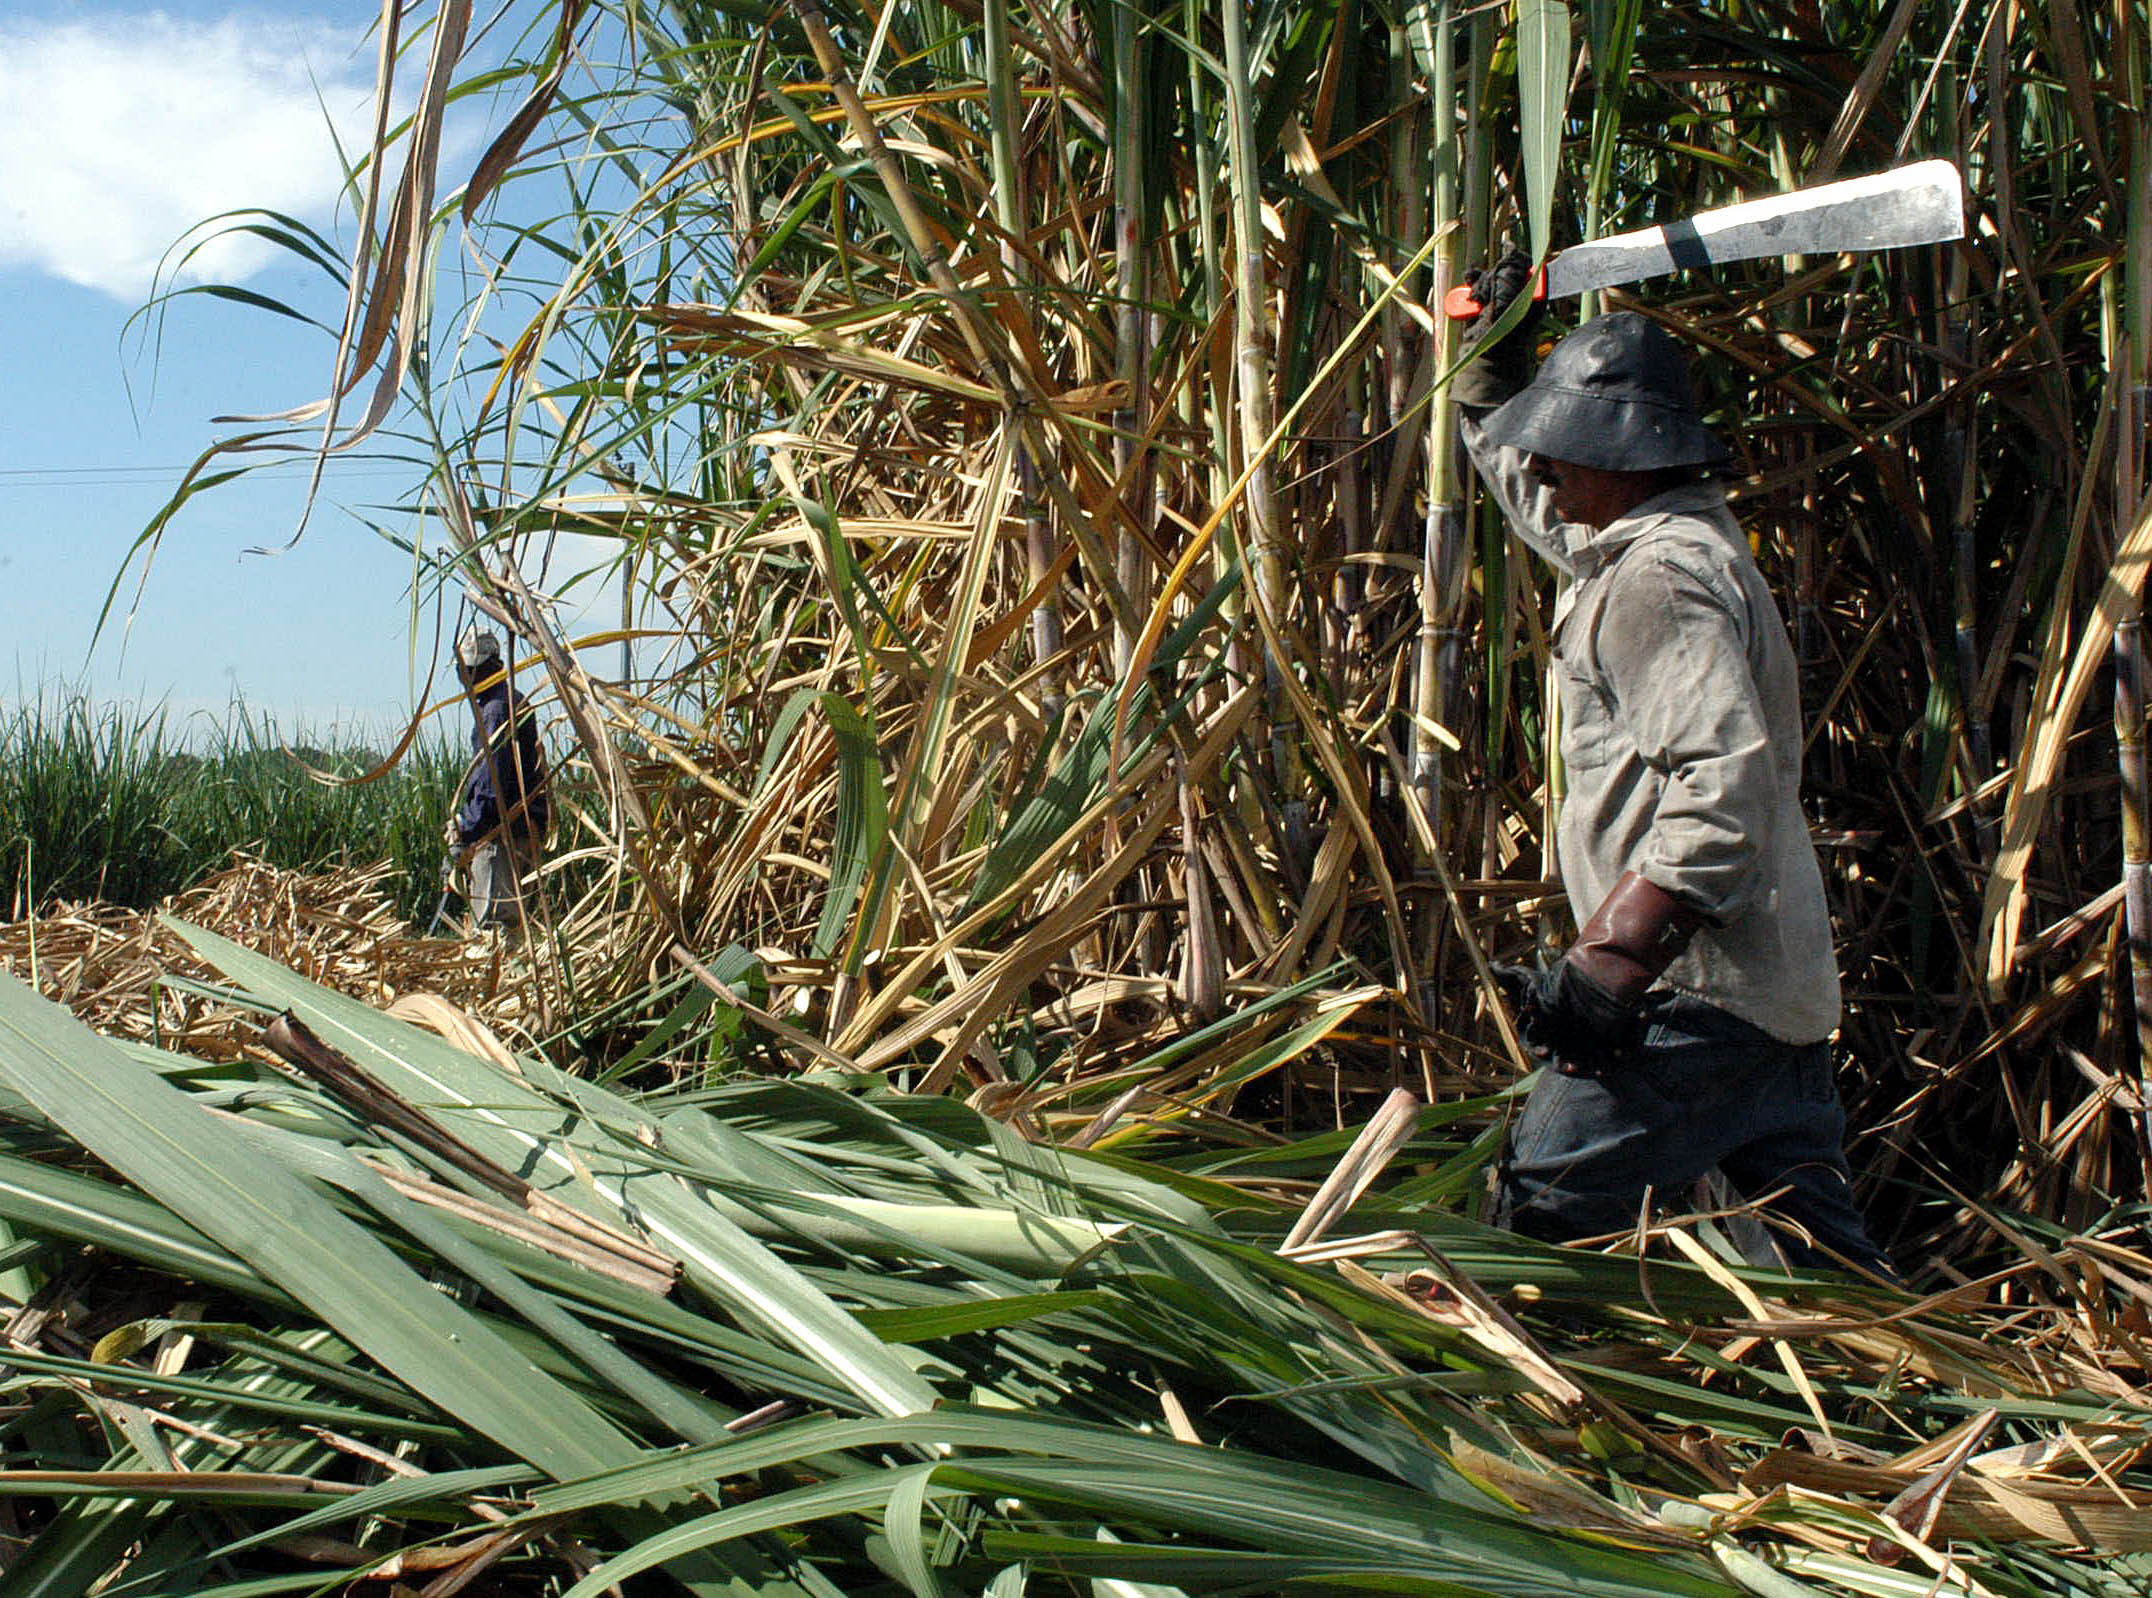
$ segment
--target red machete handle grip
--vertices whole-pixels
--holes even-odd
[[[1461,283],[1449,289],[1442,304],[1446,315],[1452,321],[1469,321],[1475,319],[1483,308],[1482,302],[1476,298],[1472,285]],[[1533,300],[1544,301],[1547,296],[1546,272],[1543,266],[1533,274]]]

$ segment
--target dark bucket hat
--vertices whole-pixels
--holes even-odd
[[[1491,442],[1572,464],[1616,471],[1647,471],[1684,466],[1717,466],[1729,460],[1729,451],[1701,422],[1681,348],[1656,324],[1635,312],[1617,312],[1596,318],[1559,343],[1528,386],[1485,418],[1484,433]]]

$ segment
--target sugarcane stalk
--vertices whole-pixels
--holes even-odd
[[[2152,1111],[2145,1106],[2146,1086],[2152,1076],[2152,946],[2152,826],[2148,826],[2148,790],[2145,716],[2147,676],[2142,616],[2131,616],[2118,625],[2113,647],[2116,666],[2114,713],[2122,809],[2123,897],[2133,1013],[2138,1049],[2131,1074],[2137,1098],[2140,1155],[2152,1180]]]
[[[989,116],[989,154],[996,220],[1003,235],[1001,250],[1004,268],[1013,286],[1029,283],[1028,263],[1016,243],[1024,236],[1026,209],[1020,154],[1022,127],[1008,0],[984,0],[983,37]],[[1019,440],[1015,457],[1027,576],[1033,587],[1047,580],[1054,557],[1039,477],[1028,440]],[[1047,595],[1034,608],[1028,621],[1035,659],[1042,664],[1056,658],[1062,650],[1063,626],[1056,595]],[[1064,702],[1055,674],[1042,679],[1042,707],[1050,723]]]
[[[1955,653],[1970,785],[1978,786],[1995,769],[1989,719],[1980,712],[1979,623],[1975,518],[1978,499],[1978,397],[1969,391],[1947,404],[1944,417],[1945,481],[1952,487],[1951,534],[1955,574],[1954,613]],[[1946,263],[1942,340],[1946,377],[1953,380],[1977,368],[1968,254],[1951,250]],[[1999,820],[1991,809],[1980,813],[1976,826],[1982,860],[1992,860],[1999,842]],[[1959,159],[1964,164],[1964,147],[1961,128]]]
[[[1425,170],[1420,146],[1425,126],[1419,117],[1398,117],[1391,128],[1390,164],[1393,173],[1402,175],[1396,186],[1396,237],[1409,240],[1425,237],[1427,193],[1418,175]],[[1412,410],[1416,338],[1403,310],[1394,304],[1385,308],[1379,325],[1386,380],[1383,394],[1386,404],[1378,426],[1393,425]],[[1389,63],[1392,103],[1407,104],[1417,95],[1413,49],[1403,22],[1389,29]]]
[[[1290,668],[1270,639],[1284,637],[1290,568],[1267,448],[1275,417],[1273,386],[1275,346],[1255,135],[1257,112],[1244,6],[1221,7],[1229,159],[1227,177],[1233,220],[1235,402],[1247,481],[1242,504],[1246,548],[1252,559],[1256,603],[1266,609],[1273,623],[1266,628],[1263,665],[1270,750],[1286,851],[1297,864],[1309,859],[1305,765],[1284,677]]]
[[[2141,20],[2127,11],[2117,21],[2117,83],[2126,93],[2130,162],[2123,278],[2112,324],[2111,380],[2116,383],[2115,523],[2118,529],[2134,524],[2141,511],[2144,492],[2142,430],[2147,420],[2152,351],[2152,108],[2146,107],[2146,52]],[[2138,1105],[2139,1154],[2148,1193],[2152,1191],[2152,1110],[2146,1106],[2147,1085],[2152,1082],[2152,812],[2149,808],[2145,742],[2146,663],[2141,608],[2132,611],[2117,626],[2113,646],[2116,670],[2115,711],[2122,816],[2124,912],[2137,1045],[2132,1072]]]
[[[1186,934],[1178,983],[1180,1000],[1191,1016],[1199,1022],[1214,1019],[1223,1008],[1225,965],[1217,898],[1203,844],[1199,797],[1183,760],[1177,763],[1176,779],[1179,791],[1182,831],[1183,892],[1186,909]]]
[[[1428,499],[1424,531],[1410,782],[1428,825],[1414,831],[1423,851],[1442,835],[1442,748],[1437,729],[1446,726],[1460,662],[1458,622],[1463,603],[1466,569],[1460,462],[1455,443],[1457,415],[1447,384],[1434,393],[1428,424]],[[1437,0],[1432,9],[1418,12],[1430,121],[1430,228],[1446,242],[1435,252],[1430,303],[1440,305],[1460,270],[1458,142],[1455,135],[1456,87],[1453,0]],[[1457,337],[1448,319],[1439,318],[1435,354],[1438,369],[1447,369],[1456,359]]]
[[[632,692],[634,688],[633,643],[634,615],[634,593],[637,547],[632,541],[624,553],[622,564],[621,596],[620,682],[623,689]]]
[[[1218,222],[1219,159],[1215,142],[1207,136],[1214,77],[1205,70],[1199,51],[1187,51],[1188,97],[1194,181],[1193,216],[1202,282],[1201,304],[1211,308],[1223,304],[1226,292],[1224,249]],[[1217,503],[1228,490],[1233,475],[1228,469],[1230,434],[1222,405],[1205,406],[1204,421],[1211,434],[1211,448],[1207,457],[1206,502]],[[1220,527],[1216,541],[1215,578],[1221,580],[1243,554],[1236,527],[1230,522]],[[1208,11],[1202,0],[1187,0],[1183,24],[1189,38],[1200,40]],[[1237,622],[1241,619],[1242,602],[1236,594],[1227,613]],[[1246,630],[1238,625],[1233,629],[1236,651]],[[1189,385],[1183,391],[1193,406],[1197,385]]]
[[[895,212],[906,239],[938,294],[949,306],[957,331],[975,360],[986,370],[1022,443],[1029,448],[1050,502],[1080,549],[1111,610],[1118,618],[1131,616],[1130,602],[1115,577],[1114,565],[1083,502],[1059,468],[1059,458],[1049,450],[1044,419],[1051,411],[1036,375],[1027,368],[980,305],[977,296],[956,277],[947,254],[854,81],[819,0],[798,0],[795,12],[848,129],[863,150]],[[1083,457],[1072,450],[1070,461],[1081,464]]]
[[[1481,495],[1466,515],[1479,546],[1483,646],[1481,728],[1481,772],[1497,769],[1504,758],[1511,673],[1512,628],[1515,615],[1516,566],[1510,557],[1507,526],[1490,497]],[[1495,166],[1487,117],[1483,114],[1489,64],[1498,35],[1496,17],[1481,7],[1466,22],[1468,45],[1462,169],[1466,261],[1485,262],[1491,255]],[[1501,813],[1490,788],[1485,786],[1478,819],[1481,879],[1490,881],[1500,874]],[[1463,478],[1469,496],[1470,475]]]
[[[1220,154],[1214,137],[1216,74],[1207,67],[1200,50],[1185,51],[1187,124],[1193,183],[1186,223],[1174,235],[1186,239],[1192,233],[1195,258],[1187,268],[1202,283],[1198,303],[1213,310],[1226,303],[1228,279],[1220,220]],[[1212,383],[1180,384],[1181,419],[1190,437],[1205,437],[1200,480],[1192,485],[1204,504],[1217,504],[1229,493],[1235,475],[1230,466],[1233,450],[1230,397]],[[1244,583],[1233,590],[1225,602],[1227,671],[1232,682],[1244,681],[1257,670],[1248,641],[1254,629],[1247,612],[1247,592]],[[1217,530],[1211,550],[1211,581],[1222,582],[1245,562],[1239,527],[1229,518]],[[1260,820],[1259,796],[1247,782],[1232,788],[1230,799],[1241,827],[1254,828]],[[1184,36],[1201,41],[1210,12],[1203,0],[1185,0],[1182,16]]]
[[[1123,398],[1115,409],[1112,451],[1116,491],[1125,509],[1115,548],[1117,578],[1123,591],[1144,608],[1151,583],[1151,562],[1140,530],[1156,525],[1152,517],[1150,454],[1142,440],[1151,410],[1148,377],[1150,342],[1148,241],[1144,235],[1149,192],[1146,167],[1148,93],[1145,76],[1147,16],[1127,4],[1112,8],[1114,256],[1115,260],[1115,373]],[[1193,828],[1194,804],[1183,769],[1179,775],[1188,870],[1184,883],[1189,965],[1208,967],[1215,940],[1202,938],[1196,896],[1204,891]],[[1132,615],[1116,618],[1113,641],[1115,672],[1131,695],[1138,631]],[[1141,962],[1146,970],[1163,964],[1166,928],[1147,914],[1136,923],[1151,934]],[[1123,897],[1133,902],[1149,902],[1163,885],[1138,871],[1123,886]],[[1206,981],[1184,971],[1184,994],[1200,994]]]
[[[1362,399],[1368,375],[1363,371],[1355,375],[1353,395],[1340,411],[1336,491],[1338,510],[1341,557],[1331,588],[1335,625],[1336,670],[1342,676],[1350,662],[1362,655],[1368,634],[1368,619],[1365,611],[1366,577],[1358,558],[1370,548],[1367,529],[1363,452],[1368,435],[1366,412]],[[1343,689],[1334,690],[1342,699]]]
[[[1148,267],[1143,230],[1146,196],[1144,155],[1147,139],[1140,17],[1125,5],[1112,8],[1114,102],[1113,163],[1116,312],[1115,317],[1115,374],[1125,389],[1124,403],[1115,410],[1113,453],[1117,489],[1128,509],[1127,523],[1116,542],[1116,570],[1123,591],[1140,599],[1147,586],[1149,564],[1143,541],[1128,530],[1141,522],[1150,500],[1137,453],[1148,414],[1146,371],[1148,352]],[[1125,676],[1132,664],[1137,630],[1125,619],[1116,619],[1114,653],[1117,675]]]

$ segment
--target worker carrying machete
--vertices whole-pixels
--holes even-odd
[[[1803,741],[1795,662],[1784,624],[1716,479],[1730,454],[1701,421],[1680,349],[1661,327],[1632,311],[1600,316],[1561,341],[1533,374],[1535,302],[1510,331],[1487,344],[1502,313],[1533,279],[1530,262],[1515,253],[1471,282],[1481,309],[1465,340],[1486,345],[1453,382],[1466,447],[1517,536],[1565,574],[1551,636],[1569,788],[1555,835],[1560,878],[1583,930],[1550,968],[1497,968],[1519,1010],[1521,1036],[1542,1067],[1500,1163],[1494,1218],[1520,1232],[1558,1243],[1634,1229],[1653,1194],[1678,1195],[1715,1167],[1771,1219],[1783,1257],[1796,1266],[1841,1264],[1890,1275],[1852,1195],[1829,1043],[1840,1021],[1840,991],[1821,876],[1797,793]]]
[[[456,645],[456,671],[473,710],[472,759],[455,811],[446,824],[443,837],[451,858],[465,861],[469,880],[467,900],[472,930],[522,928],[527,895],[538,864],[549,812],[548,777],[534,717],[512,688],[496,635],[473,626],[462,634]]]

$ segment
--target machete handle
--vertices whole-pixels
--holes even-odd
[[[1470,321],[1476,319],[1484,307],[1470,283],[1459,283],[1451,288],[1444,298],[1443,307],[1446,316],[1453,321]],[[1547,274],[1543,266],[1534,271],[1532,296],[1535,301],[1544,301],[1547,296]]]

